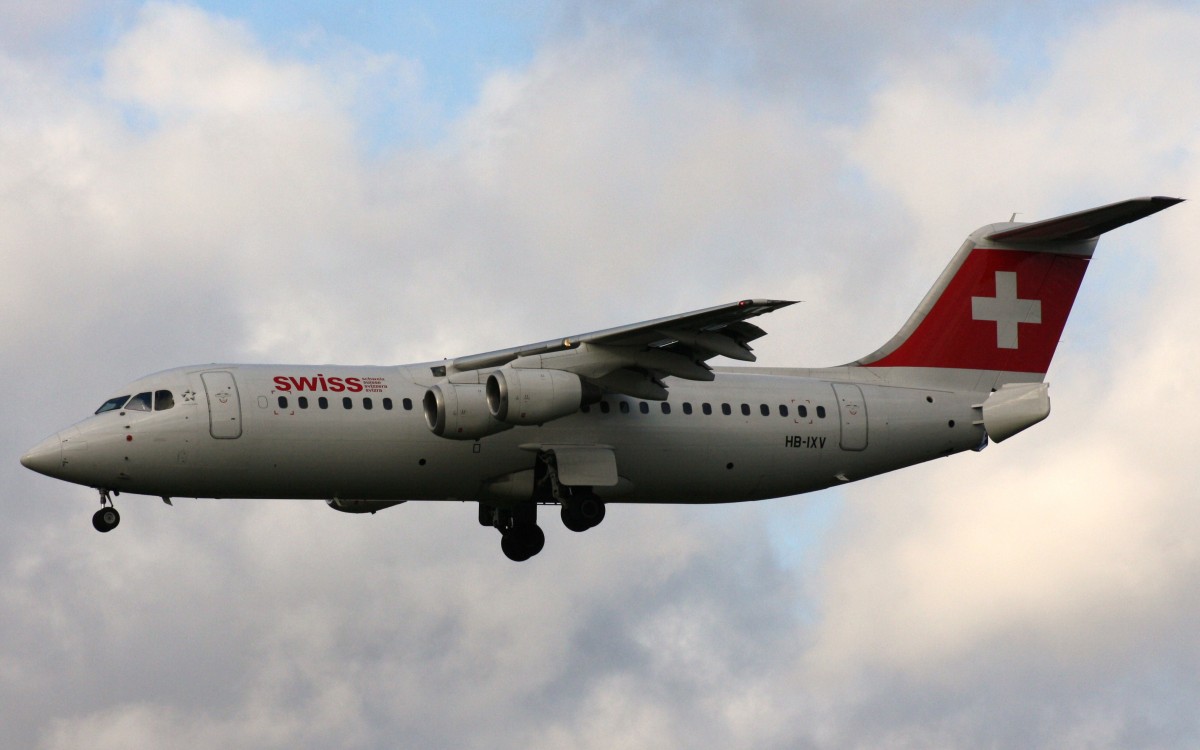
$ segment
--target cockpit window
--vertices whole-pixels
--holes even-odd
[[[107,401],[100,407],[96,410],[95,414],[98,414],[118,409],[122,407],[130,397],[128,395],[118,396]]]
[[[159,390],[154,393],[154,407],[155,411],[162,411],[172,408],[175,404],[172,392],[167,390]]]
[[[151,411],[151,392],[144,392],[136,395],[131,398],[125,406],[126,411]]]

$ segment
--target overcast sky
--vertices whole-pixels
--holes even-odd
[[[1200,497],[1195,438],[1200,215],[1192,201],[1104,237],[1052,368],[1052,418],[1010,442],[816,495],[726,507],[613,507],[599,529],[575,535],[550,518],[545,552],[523,565],[509,562],[470,504],[411,503],[365,518],[338,514],[318,502],[119,499],[123,525],[107,536],[91,529],[96,493],[22,470],[17,457],[48,434],[87,415],[126,381],[166,367],[220,361],[397,364],[495,349],[757,296],[805,300],[759,321],[770,334],[756,345],[765,365],[838,365],[874,350],[900,326],[969,231],[1015,213],[1029,221],[1140,195],[1200,196],[1200,10],[1188,2],[998,3],[760,2],[376,3],[154,3],[0,2],[0,418],[0,489],[0,748],[394,748],[1197,747],[1200,736]]]

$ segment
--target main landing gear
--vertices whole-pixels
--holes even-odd
[[[495,527],[502,535],[501,544],[502,550],[507,557],[514,561],[524,561],[537,554],[543,549],[545,541],[544,531],[536,524],[537,504],[531,500],[517,504],[510,508],[501,508],[479,502],[479,521],[481,525]]]
[[[591,492],[584,491],[576,493],[572,493],[571,497],[563,500],[561,508],[561,519],[565,527],[574,532],[583,532],[597,525],[605,518],[605,504]]]
[[[113,505],[107,489],[99,489],[101,508],[93,515],[92,522],[94,527],[98,532],[106,533],[115,528],[120,523],[120,515]]]
[[[558,502],[561,506],[561,518],[564,525],[573,532],[582,532],[599,524],[605,516],[605,504],[589,487],[563,485],[559,479],[556,458],[552,453],[544,452],[538,455],[538,460],[535,466],[535,478],[534,499],[546,502]]]
[[[544,548],[545,534],[537,523],[538,504],[561,504],[561,520],[569,530],[582,532],[599,524],[605,517],[605,503],[588,487],[561,485],[553,453],[540,453],[535,467],[534,490],[531,499],[504,506],[496,506],[480,501],[478,509],[480,525],[495,527],[502,535],[501,546],[504,553],[510,560],[523,561],[539,553]]]

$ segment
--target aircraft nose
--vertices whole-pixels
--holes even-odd
[[[55,434],[43,441],[23,455],[20,459],[21,464],[29,469],[53,477],[62,471],[62,442],[60,434]]]

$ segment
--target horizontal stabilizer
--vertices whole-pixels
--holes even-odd
[[[1095,238],[1104,233],[1158,212],[1183,201],[1183,199],[1159,196],[1133,199],[1007,229],[987,236],[989,241],[1022,242],[1042,242],[1079,241]]]

